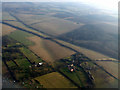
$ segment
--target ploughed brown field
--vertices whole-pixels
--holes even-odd
[[[35,36],[33,37],[29,37],[28,39],[36,44],[32,46],[29,46],[30,50],[31,50],[36,54],[41,57],[41,58],[47,62],[55,62],[53,61],[58,60],[71,55],[75,53],[75,52],[68,49],[57,44],[56,43],[49,40],[44,40],[39,37]]]

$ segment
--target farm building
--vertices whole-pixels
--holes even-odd
[[[72,72],[75,70],[75,66],[72,64],[70,65],[68,65],[68,69]]]

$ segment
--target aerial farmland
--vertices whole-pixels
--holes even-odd
[[[118,73],[118,65],[119,61],[117,57],[118,48],[116,29],[115,32],[112,30],[116,28],[116,18],[111,16],[104,12],[98,10],[85,4],[65,3],[47,3],[49,2],[43,3],[14,3],[7,3],[7,2],[3,4],[2,23],[0,23],[2,26],[2,72],[3,70],[2,76],[11,83],[13,84],[13,89],[16,85],[22,88],[27,88],[31,89],[36,88],[118,88],[118,80],[119,82]],[[3,81],[3,88],[4,88],[9,88],[10,84],[6,87]],[[91,12],[92,14],[88,13]],[[104,27],[101,26],[104,25]]]

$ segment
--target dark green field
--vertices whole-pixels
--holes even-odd
[[[34,45],[34,43],[28,40],[27,37],[31,37],[32,35],[33,34],[29,34],[25,32],[17,30],[17,31],[11,33],[9,36],[14,39],[21,43],[23,43],[25,45],[29,46],[30,45]]]

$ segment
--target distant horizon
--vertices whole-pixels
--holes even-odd
[[[86,4],[91,5],[97,8],[101,9],[110,10],[114,12],[118,11],[118,4],[119,0],[114,1],[116,0],[91,0],[93,1],[89,0],[83,0],[85,1],[81,0],[2,0],[2,2],[78,2]]]

